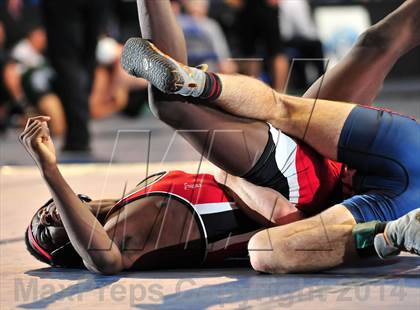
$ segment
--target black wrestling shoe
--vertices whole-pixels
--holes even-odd
[[[158,49],[154,44],[147,40],[140,38],[130,38],[126,43],[124,47],[121,59],[121,63],[125,71],[131,75],[145,79],[161,91],[167,94],[177,94],[185,96],[189,96],[198,97],[203,91],[206,78],[203,70],[192,68],[178,62]]]
[[[416,209],[396,220],[387,223],[384,234],[377,235],[374,240],[374,244],[376,251],[380,258],[385,258],[397,255],[402,251],[411,252],[409,253],[420,255],[420,209]]]

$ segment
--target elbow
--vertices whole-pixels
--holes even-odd
[[[123,268],[122,263],[120,259],[107,259],[93,264],[92,264],[85,262],[84,263],[87,269],[95,273],[97,273],[103,275],[107,275],[109,276],[117,274],[123,270]]]
[[[120,255],[119,257],[115,257],[108,259],[103,263],[99,266],[98,270],[100,274],[105,275],[114,275],[122,271],[123,270],[123,266],[122,261]]]
[[[115,266],[108,265],[110,266],[86,266],[88,270],[89,270],[95,273],[103,275],[111,276],[119,273],[122,269]]]
[[[305,218],[304,214],[298,209],[292,205],[291,204],[280,208],[276,208],[273,213],[271,220],[274,226],[286,225],[287,224],[301,220]]]
[[[179,113],[174,113],[173,108],[170,101],[167,97],[167,95],[161,93],[157,90],[153,88],[149,88],[148,96],[149,98],[149,105],[150,109],[155,117],[165,123],[169,123],[175,115]]]

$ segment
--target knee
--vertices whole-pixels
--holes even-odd
[[[248,244],[248,248],[251,264],[254,270],[264,273],[281,273],[281,274],[293,272],[293,263],[289,255],[288,244],[286,238],[279,237],[274,240],[269,237],[269,232],[265,230],[254,235],[250,240]]]
[[[149,106],[151,111],[155,117],[167,124],[173,127],[177,128],[183,117],[183,111],[182,107],[183,103],[176,101],[170,100],[162,95],[155,92],[149,89]]]
[[[166,109],[164,108],[168,106],[168,103],[161,99],[161,94],[156,90],[151,87],[149,87],[148,92],[148,100],[150,109],[154,116],[159,119],[163,121],[167,116]]]
[[[388,33],[383,30],[375,25],[369,28],[359,36],[358,40],[356,44],[361,47],[379,48],[382,49],[390,47],[391,39]]]

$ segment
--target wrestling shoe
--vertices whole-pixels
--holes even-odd
[[[199,97],[203,92],[206,80],[205,72],[200,68],[192,68],[178,62],[158,49],[154,44],[147,40],[140,38],[130,38],[125,44],[121,58],[121,63],[124,69],[127,73],[136,77],[144,78],[161,91],[167,94],[177,94],[185,96]]]
[[[375,250],[380,258],[386,258],[398,255],[400,251],[404,251],[419,255],[420,255],[420,209],[416,209],[396,220],[387,223],[384,233],[376,235],[374,241]]]

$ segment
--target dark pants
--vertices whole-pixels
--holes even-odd
[[[323,52],[322,43],[318,40],[314,40],[296,37],[285,42],[285,52],[290,59],[298,58],[302,59],[294,62],[291,75],[292,81],[296,88],[301,90],[306,89],[315,82],[315,80],[322,76],[325,72],[324,54]],[[305,71],[307,64],[311,64],[315,67],[317,75],[314,80],[309,80]]]
[[[90,138],[88,126],[89,116],[89,97],[93,80],[95,65],[95,52],[98,38],[103,28],[107,4],[107,0],[43,0],[43,10],[48,40],[48,53],[52,65],[57,73],[56,90],[64,106],[67,124],[67,131],[64,150],[88,150]]]
[[[265,1],[257,0],[246,0],[243,7],[238,13],[236,23],[236,31],[240,41],[241,57],[266,57],[271,58],[283,52],[283,47],[280,35],[278,16],[278,8],[268,6]]]

